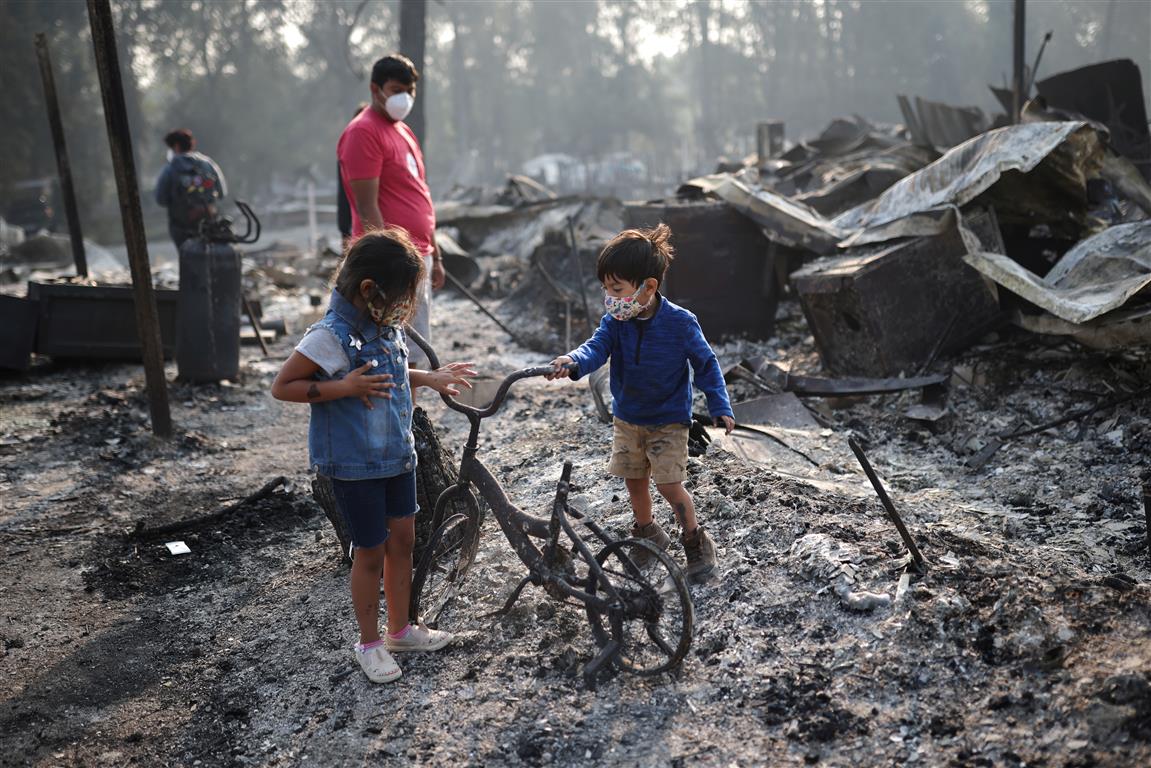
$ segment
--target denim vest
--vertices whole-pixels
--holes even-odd
[[[371,361],[377,361],[372,374],[392,374],[395,386],[389,390],[391,398],[372,398],[373,409],[367,408],[359,397],[347,397],[311,405],[309,432],[310,463],[317,472],[337,479],[358,480],[397,476],[413,470],[417,462],[412,431],[412,402],[408,368],[408,351],[403,334],[398,328],[386,326],[381,329],[337,292],[332,291],[328,313],[311,328],[329,330],[339,340],[348,360],[351,371]],[[320,381],[332,379],[321,369],[315,376]]]

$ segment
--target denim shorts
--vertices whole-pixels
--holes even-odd
[[[361,480],[348,480],[332,479],[333,493],[336,504],[348,527],[353,544],[360,548],[372,548],[385,542],[388,536],[389,519],[400,519],[414,516],[419,509],[416,499],[415,471],[391,477]]]

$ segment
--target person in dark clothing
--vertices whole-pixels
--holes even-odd
[[[351,243],[353,227],[352,210],[344,185],[342,169],[337,162],[337,223],[341,236],[342,252],[346,252]],[[366,102],[361,102],[354,113],[353,119],[369,106]]]
[[[158,203],[168,209],[169,229],[170,235],[178,251],[184,241],[199,234],[201,222],[217,215],[217,202],[227,194],[226,180],[220,168],[210,157],[195,151],[195,139],[188,129],[176,129],[165,136],[165,143],[168,147],[168,160],[156,182],[155,197]]]

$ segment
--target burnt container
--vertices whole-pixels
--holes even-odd
[[[37,303],[25,298],[4,295],[0,295],[0,368],[18,370],[24,370],[30,365],[30,356],[34,349],[37,319]]]
[[[179,379],[192,382],[212,382],[236,378],[239,372],[241,292],[241,261],[239,252],[229,243],[211,242],[201,238],[193,238],[182,244],[180,252],[179,331],[177,336],[176,355]]]
[[[825,367],[835,375],[885,377],[906,373],[912,375],[930,359],[936,347],[943,357],[958,352],[998,322],[1000,313],[996,289],[962,259],[968,249],[955,228],[942,235],[909,239],[874,247],[866,246],[846,256],[815,261],[790,276]],[[965,213],[965,223],[985,251],[1004,253],[1004,246],[993,210]]]
[[[696,315],[706,337],[713,342],[725,337],[741,336],[753,339],[766,339],[772,335],[778,300],[778,290],[772,266],[770,243],[757,226],[723,202],[685,202],[670,200],[626,206],[627,227],[652,227],[661,222],[672,229],[671,243],[675,250],[675,256],[660,290],[665,296]]]
[[[28,282],[28,299],[37,305],[35,352],[57,358],[142,360],[142,355],[137,327],[133,288],[126,286],[98,286]],[[174,352],[176,337],[177,292],[172,290],[154,290],[164,356],[170,358]]]

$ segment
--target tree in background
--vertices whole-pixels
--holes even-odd
[[[1001,85],[1011,68],[1011,2],[1007,0],[776,0],[772,2],[635,0],[439,0],[426,4],[426,46],[420,103],[426,109],[429,174],[437,194],[454,182],[498,184],[533,156],[554,151],[593,161],[618,151],[637,155],[669,191],[682,174],[710,171],[717,155],[740,156],[752,145],[756,121],[784,119],[790,139],[815,132],[835,116],[856,113],[874,121],[900,121],[896,93],[996,110],[987,84]],[[163,161],[162,135],[175,125],[192,128],[204,148],[225,166],[238,196],[270,199],[274,180],[315,176],[334,195],[334,145],[356,105],[365,99],[371,62],[399,46],[400,0],[113,0],[126,95],[143,190],[148,191]],[[56,175],[32,40],[40,30],[49,34],[85,231],[97,238],[120,231],[85,5],[67,0],[0,0],[0,192],[0,211],[13,196],[16,183]],[[1143,69],[1145,92],[1151,93],[1151,10],[1140,0],[1072,0],[1028,3],[1028,62],[1044,32],[1054,30],[1039,76],[1120,56],[1134,59]],[[162,231],[163,213],[152,208],[150,218]]]

